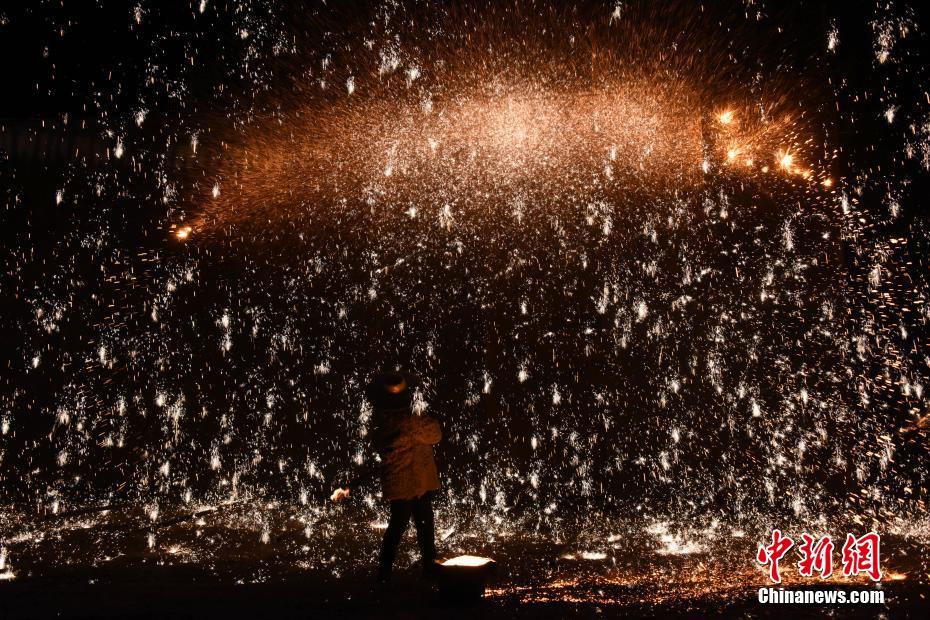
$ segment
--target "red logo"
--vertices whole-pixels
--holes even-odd
[[[874,581],[880,581],[882,576],[880,565],[880,537],[877,533],[871,532],[858,538],[849,532],[842,548],[842,570],[844,576],[850,577],[865,573]],[[834,545],[831,536],[827,535],[817,539],[806,532],[801,534],[801,541],[797,548],[800,559],[797,563],[799,576],[810,578],[816,576],[822,579],[828,579],[833,571],[833,559]],[[760,545],[756,557],[758,563],[769,568],[769,576],[772,582],[781,583],[780,563],[796,542],[776,528],[771,535],[771,543],[767,545]]]
[[[805,577],[811,577],[815,571],[819,573],[821,578],[826,579],[832,574],[832,555],[834,546],[829,535],[823,537],[815,543],[815,539],[807,533],[802,533],[803,543],[799,548],[802,558],[798,563],[799,574]]]
[[[790,549],[794,543],[792,539],[787,537],[782,537],[781,530],[775,529],[772,533],[772,543],[766,547],[760,546],[757,555],[757,561],[762,565],[770,564],[770,579],[775,583],[780,583],[781,579],[779,571],[779,562]]]
[[[880,536],[873,532],[864,535],[858,539],[852,534],[848,534],[842,550],[844,576],[854,576],[863,572],[867,573],[872,580],[877,581],[881,580],[880,557]]]

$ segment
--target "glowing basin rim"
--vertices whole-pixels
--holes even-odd
[[[442,561],[441,566],[462,566],[479,567],[494,561],[489,558],[467,555],[462,555]]]

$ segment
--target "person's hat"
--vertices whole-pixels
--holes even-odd
[[[419,385],[418,377],[409,373],[398,371],[389,371],[377,374],[367,386],[366,395],[376,409],[400,409],[412,407],[414,389]]]

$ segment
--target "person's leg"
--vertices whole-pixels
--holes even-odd
[[[390,574],[394,561],[397,549],[410,521],[413,501],[409,500],[392,500],[391,505],[391,511],[389,523],[385,533],[379,560],[379,576],[386,579]]]
[[[434,524],[434,519],[431,504],[431,493],[428,492],[413,501],[413,515],[416,527],[417,538],[425,571],[433,570],[433,563],[436,558]]]

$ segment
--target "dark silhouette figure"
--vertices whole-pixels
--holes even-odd
[[[443,438],[440,427],[436,419],[413,412],[413,392],[417,378],[406,373],[390,372],[378,376],[368,385],[367,394],[373,408],[371,440],[382,461],[381,470],[382,494],[390,503],[391,513],[379,559],[378,577],[383,581],[389,580],[398,546],[413,517],[425,575],[432,576],[435,572],[435,538],[431,494],[440,487],[432,446]],[[334,492],[332,499],[338,501],[350,494],[347,487]]]
[[[390,520],[385,534],[379,559],[379,580],[389,580],[398,546],[407,529],[412,515],[415,524],[417,539],[423,564],[424,574],[428,576],[432,575],[436,553],[434,539],[434,521],[429,491],[419,497],[411,499],[392,500]]]

